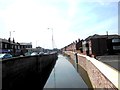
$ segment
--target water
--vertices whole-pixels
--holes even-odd
[[[88,86],[84,81],[82,77],[81,77],[77,71],[73,66],[68,60],[69,59],[61,55],[60,56],[59,54],[58,59],[55,66],[50,75],[50,76],[47,81],[44,87],[45,88],[88,88]]]
[[[87,71],[83,69],[80,65],[76,63],[76,61],[69,58],[70,63],[74,66],[76,70],[82,78],[88,87],[89,88],[91,89],[89,90],[93,90],[93,88],[90,80],[88,75]]]

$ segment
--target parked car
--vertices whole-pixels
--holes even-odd
[[[38,55],[38,53],[37,52],[33,52],[32,54],[31,52],[31,56]]]
[[[39,52],[39,55],[44,55],[44,52]]]
[[[27,52],[26,54],[25,52],[25,56],[31,56],[31,54]]]
[[[3,53],[1,54],[0,55],[0,59],[5,59],[12,58],[12,55],[8,53]]]
[[[49,55],[49,53],[44,53],[44,55]]]

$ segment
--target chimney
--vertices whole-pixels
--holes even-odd
[[[14,37],[13,39],[13,43],[15,43]]]
[[[11,41],[9,37],[8,42],[10,42]]]
[[[75,40],[75,43],[77,43],[77,40]]]
[[[78,42],[80,42],[80,38],[79,37]]]

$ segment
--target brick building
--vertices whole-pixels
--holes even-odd
[[[82,51],[82,44],[83,40],[78,39],[78,42],[76,39],[76,49],[77,51],[80,50]]]
[[[116,54],[120,53],[120,35],[115,35],[117,34],[113,35],[101,35],[95,34],[92,36],[87,37],[85,40],[80,40],[79,38],[77,43],[77,41],[74,43],[72,43],[67,46],[61,49],[64,51],[73,51],[73,50],[78,52],[79,51],[81,53],[91,56],[91,55],[98,56],[108,54]]]
[[[19,42],[16,43],[13,38],[13,41],[11,41],[9,37],[8,41],[7,39],[4,39],[0,38],[0,53],[10,53],[14,56],[19,55],[20,54],[22,49],[25,48],[23,49],[28,48],[32,48],[32,43],[23,43],[25,44],[21,43],[17,43]]]
[[[76,43],[74,42],[68,45],[63,48],[62,49],[62,50],[67,51],[75,51],[76,49]]]
[[[120,52],[120,35],[100,35],[94,34],[96,35],[90,36],[89,37],[85,39],[86,43],[86,44],[87,52],[86,50],[87,54],[88,55],[95,55],[96,56],[108,54],[116,54]]]

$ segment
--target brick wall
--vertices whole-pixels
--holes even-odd
[[[103,88],[110,89],[111,88],[113,90],[117,90],[115,86],[114,86],[112,82],[110,82],[110,80],[103,74],[102,73],[94,64],[91,63],[93,62],[87,61],[87,70],[89,77],[92,82],[93,87],[96,88]],[[106,72],[107,72],[107,71],[106,70]]]
[[[81,67],[87,71],[86,62],[85,58],[86,59],[85,57],[78,56],[78,63]]]
[[[107,89],[118,90],[114,84],[115,83],[113,83],[99,70],[91,61],[87,59],[85,55],[82,55],[78,54],[77,58],[78,56],[78,64],[85,70],[86,70],[91,81],[93,88],[96,89],[100,88],[103,89]],[[70,56],[73,60],[74,54],[75,53],[70,52],[63,52],[65,53],[69,55],[70,55]]]

